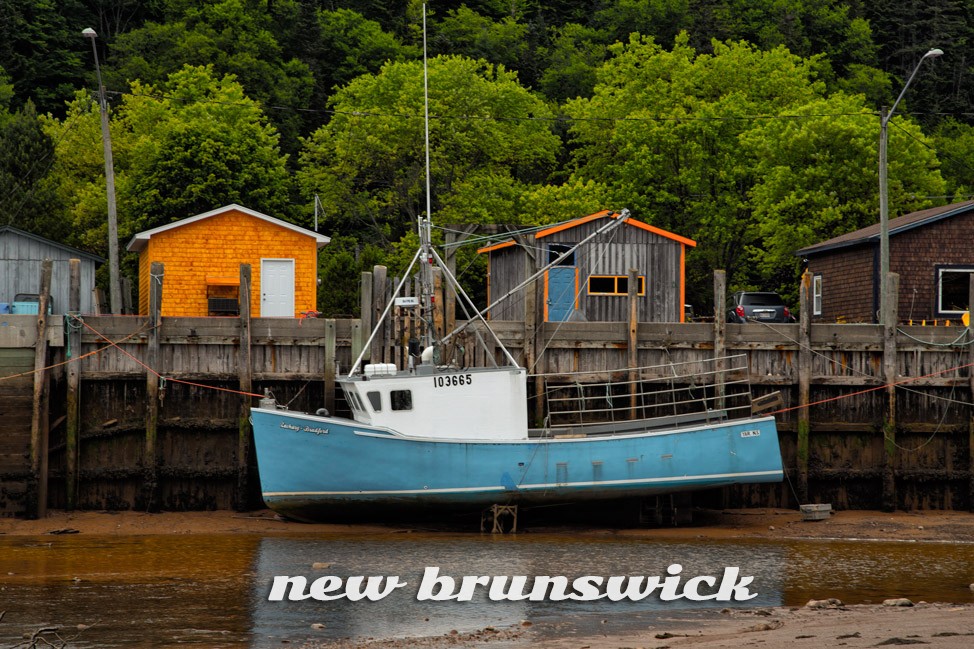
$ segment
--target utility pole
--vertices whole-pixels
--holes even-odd
[[[108,239],[110,282],[110,307],[112,315],[121,313],[122,305],[119,271],[118,235],[112,148],[110,136],[106,95],[101,75],[95,40],[98,36],[92,28],[87,28],[82,31],[82,35],[91,40],[99,91],[101,127],[103,146],[106,181],[108,221]]]

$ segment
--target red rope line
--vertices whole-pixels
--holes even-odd
[[[85,327],[97,335],[141,366],[148,372],[154,375],[164,382],[172,382],[207,389],[237,394],[250,397],[263,398],[264,395],[221,387],[202,384],[184,380],[166,377],[112,341],[96,330],[81,318],[77,318]]]
[[[974,366],[974,363],[968,363],[917,377],[911,377],[895,382],[872,387],[861,390],[851,393],[817,401],[802,405],[781,409],[768,413],[770,415],[775,415],[791,411],[823,404],[838,400],[905,384],[924,379],[967,368]]]

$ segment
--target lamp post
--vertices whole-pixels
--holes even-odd
[[[888,194],[887,159],[888,124],[894,113],[898,104],[903,97],[924,60],[941,56],[944,51],[934,48],[926,52],[917,64],[891,108],[887,111],[885,105],[881,110],[881,127],[879,147],[880,233],[880,322],[884,322],[891,307],[889,301],[892,296],[888,295],[888,280],[890,260],[889,245],[889,229],[888,225],[889,217]]]
[[[107,105],[104,86],[102,81],[95,40],[98,36],[92,28],[87,28],[82,31],[82,35],[91,40],[99,91],[100,112],[106,181],[108,221],[108,240],[110,284],[110,309],[113,314],[121,313],[122,300],[119,279],[119,256],[113,159],[109,128]]]

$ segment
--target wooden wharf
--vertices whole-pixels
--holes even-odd
[[[149,315],[0,316],[0,515],[43,515],[45,509],[171,510],[246,509],[260,506],[257,466],[249,439],[248,408],[265,389],[294,410],[348,413],[334,379],[347,370],[367,340],[374,320],[385,310],[396,282],[381,269],[363,275],[362,318],[252,318],[247,308],[237,317],[159,317],[159,295],[153,290]],[[974,340],[962,326],[909,326],[892,322],[880,324],[811,324],[803,307],[801,321],[793,324],[726,324],[721,317],[686,323],[611,322],[539,322],[529,314],[525,322],[493,321],[491,328],[534,377],[529,380],[529,410],[538,425],[548,416],[544,395],[556,386],[579,383],[578,372],[587,372],[586,380],[634,377],[653,382],[637,369],[679,363],[705,368],[724,356],[745,355],[750,388],[756,398],[781,402],[769,410],[775,412],[788,480],[778,485],[744,485],[695,494],[695,503],[719,507],[796,507],[804,503],[831,503],[834,509],[974,509]],[[402,363],[418,323],[405,308],[389,321],[366,352],[367,361]],[[473,322],[448,354],[467,366],[483,365],[501,357],[483,325]],[[715,275],[715,304],[724,305],[723,274]],[[241,294],[249,290],[249,267],[241,268]],[[436,320],[444,326],[456,316],[442,312]],[[478,336],[488,344],[487,352],[472,343]],[[801,287],[807,305],[809,279]]]

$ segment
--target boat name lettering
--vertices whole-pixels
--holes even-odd
[[[761,430],[754,429],[750,430],[745,430],[740,433],[740,436],[743,438],[755,437],[760,436],[761,432],[759,431]]]
[[[301,427],[287,422],[280,422],[280,428],[294,431],[311,432],[318,435],[329,434],[329,429],[315,426],[305,426]]]
[[[472,374],[453,374],[451,375],[433,377],[434,387],[448,387],[457,386],[472,385]]]

